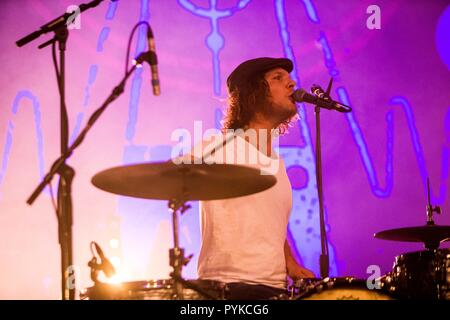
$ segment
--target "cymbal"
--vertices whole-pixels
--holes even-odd
[[[165,162],[148,163],[115,167],[97,173],[92,179],[92,183],[97,187],[105,191],[121,195],[146,199],[187,201],[192,200],[213,200],[231,198],[253,194],[267,189],[276,184],[275,176],[266,174],[262,175],[259,169],[239,165],[219,164],[177,164],[169,161]]]
[[[412,242],[420,242],[425,243],[426,247],[432,246],[434,247],[438,247],[439,243],[450,240],[450,226],[428,225],[413,227],[409,227],[387,230],[376,233],[373,237],[380,239],[397,241]]]

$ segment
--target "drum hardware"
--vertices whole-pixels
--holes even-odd
[[[174,299],[184,300],[183,291],[183,287],[186,283],[182,277],[182,266],[187,265],[192,257],[192,254],[189,259],[184,256],[184,249],[179,247],[179,231],[178,210],[182,214],[191,207],[182,200],[173,199],[169,201],[168,205],[172,214],[172,222],[174,247],[169,250],[169,261],[170,265],[173,269],[171,276],[174,281],[175,293]],[[197,288],[197,293],[201,290]]]
[[[434,222],[432,216],[433,216],[433,212],[436,212],[437,214],[441,214],[441,210],[439,206],[432,206],[431,203],[430,187],[429,178],[427,178],[427,190],[428,202],[426,207],[427,215],[427,225],[434,225]]]
[[[423,242],[426,249],[432,251],[439,248],[440,243],[450,240],[450,226],[440,226],[435,224],[432,217],[434,212],[441,214],[441,210],[439,206],[432,206],[431,203],[430,198],[429,179],[427,179],[428,193],[428,203],[426,207],[427,221],[425,226],[400,228],[382,231],[375,234],[374,237],[379,239],[410,242]]]
[[[425,226],[400,228],[382,231],[375,234],[374,237],[379,239],[410,242],[423,242],[426,249],[432,251],[439,248],[440,243],[450,240],[450,226],[440,226],[435,224],[432,217],[434,212],[441,214],[441,210],[439,206],[431,206],[430,196],[429,179],[427,179],[428,199],[428,203],[426,207],[427,221]]]
[[[288,286],[288,290],[289,296],[290,299],[294,299],[300,295],[303,292],[313,289],[315,283],[317,283],[323,279],[319,278],[301,278],[303,279],[298,279],[294,281],[293,281],[292,285]]]

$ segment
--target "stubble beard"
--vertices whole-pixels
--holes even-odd
[[[273,122],[277,124],[277,128],[280,124],[288,122],[294,118],[297,114],[297,109],[295,105],[287,107],[288,106],[279,106],[271,102],[268,102],[264,109],[264,116],[268,119],[273,120]]]

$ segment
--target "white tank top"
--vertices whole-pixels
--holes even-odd
[[[250,284],[261,284],[279,288],[286,288],[286,268],[284,250],[288,222],[292,206],[292,194],[291,185],[287,176],[283,160],[273,150],[271,159],[258,151],[256,147],[237,136],[236,140],[240,140],[236,147],[237,152],[244,152],[246,147],[248,152],[255,153],[264,164],[270,163],[278,182],[272,187],[264,191],[251,195],[231,199],[200,202],[202,241],[201,251],[198,262],[198,275],[200,279],[207,279],[225,282],[242,282]],[[235,157],[234,164],[249,165],[248,161]],[[252,167],[267,168],[267,166],[251,163]]]

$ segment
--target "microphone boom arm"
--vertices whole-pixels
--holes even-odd
[[[67,12],[62,15],[43,25],[39,29],[16,41],[16,46],[21,47],[38,38],[42,35],[46,33],[54,31],[61,27],[61,26],[66,25],[68,21],[73,14],[73,12]],[[88,9],[93,8],[100,4],[103,0],[93,0],[91,2],[79,5],[80,10],[80,14]]]
[[[106,109],[110,103],[117,99],[123,92],[126,81],[136,68],[135,64],[127,73],[121,81],[118,86],[116,86],[110,95],[102,105],[102,106],[95,111],[91,116],[88,121],[85,127],[80,133],[69,148],[67,149],[66,153],[60,156],[53,164],[49,172],[47,173],[42,181],[27,200],[27,204],[31,205],[39,195],[45,187],[46,185],[50,183],[54,175],[59,171],[61,167],[65,162],[66,159],[70,157],[73,152],[82,142],[90,129],[97,120]],[[137,59],[143,59],[138,57]]]

